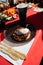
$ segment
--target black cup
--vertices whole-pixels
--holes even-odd
[[[19,10],[19,13],[20,21],[24,22],[26,19],[26,17],[27,7],[25,8],[21,8],[17,9]]]
[[[20,7],[18,7],[19,5],[18,3],[17,7],[19,13],[20,23],[23,24],[26,22],[26,17],[27,7],[27,3],[26,6]],[[21,4],[22,4],[22,3],[21,2]]]

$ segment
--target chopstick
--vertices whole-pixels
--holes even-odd
[[[0,51],[6,54],[12,58],[14,60],[18,60],[18,58],[17,57],[12,55],[12,54],[5,50],[1,47],[0,46]]]
[[[14,56],[17,57],[18,60],[20,58],[15,54],[12,53],[12,51],[8,51],[10,50],[6,47],[2,45],[0,45],[0,49],[1,48],[5,50]]]
[[[16,54],[18,58],[19,57],[21,59],[25,59],[26,57],[26,55],[18,51],[17,51],[10,46],[10,45],[3,43],[0,44],[3,45],[5,47],[14,54]]]

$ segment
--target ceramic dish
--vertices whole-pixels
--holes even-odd
[[[29,41],[34,37],[35,33],[35,29],[33,25],[29,23],[28,24],[27,29],[29,29],[30,35],[30,36],[27,40],[25,39],[20,41],[16,39],[18,38],[14,38],[13,34],[16,29],[20,27],[19,23],[18,25],[14,25],[14,26],[6,30],[5,34],[5,38],[9,41],[14,43],[15,42],[24,42]]]

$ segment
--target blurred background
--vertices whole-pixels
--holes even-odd
[[[23,1],[25,1],[25,2],[34,2],[34,3],[38,3],[41,2],[41,0],[18,0],[19,1],[23,2]],[[0,0],[0,1],[8,2],[9,0]],[[17,1],[17,0],[14,0],[14,2]],[[10,1],[12,1],[10,0]]]

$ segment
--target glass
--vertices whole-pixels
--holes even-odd
[[[23,25],[24,24],[26,20],[26,16],[27,8],[28,5],[24,3],[20,3],[22,4],[19,4],[16,6],[18,9],[20,20],[20,24]]]

